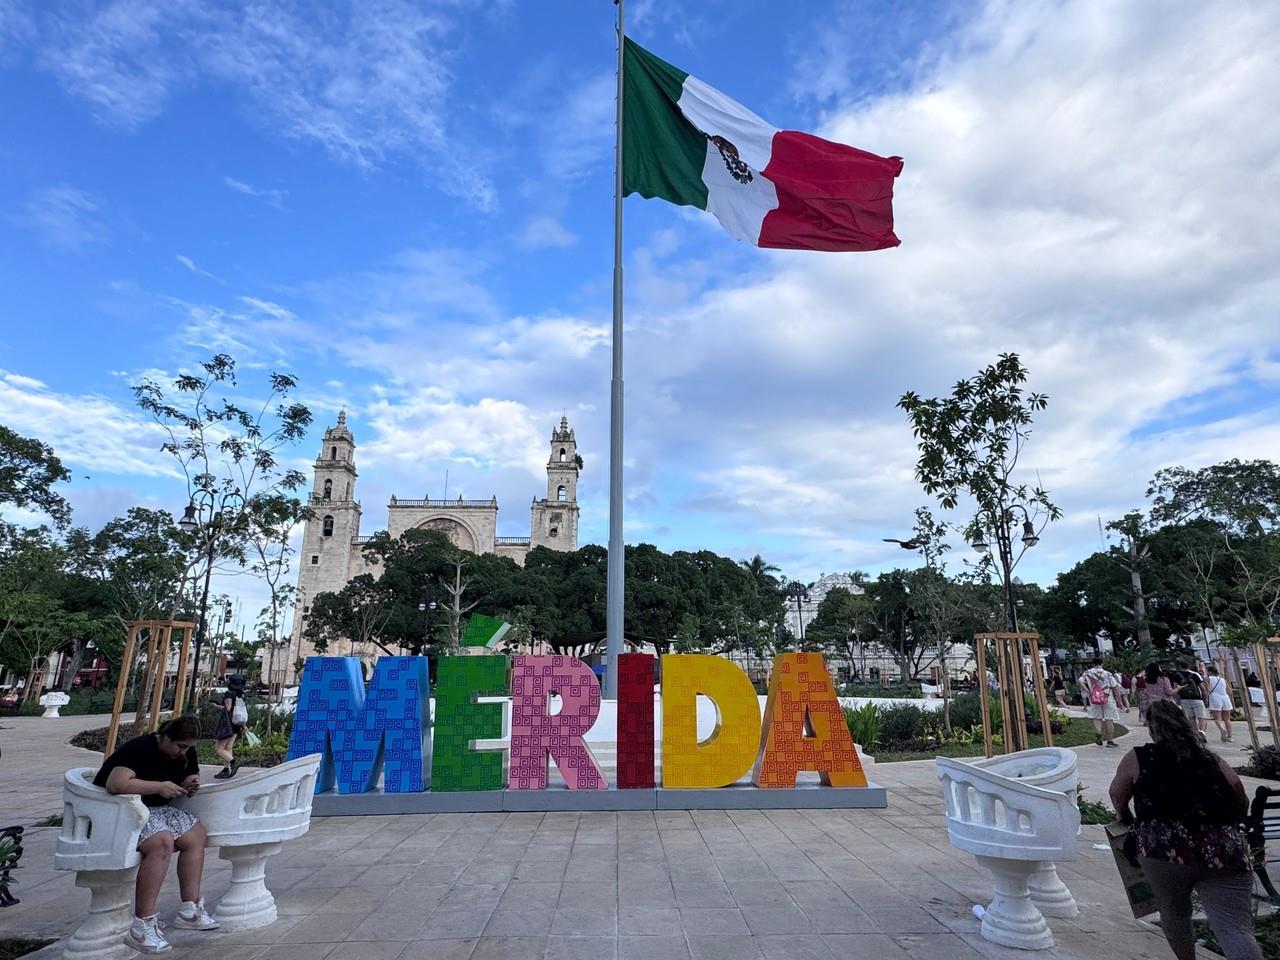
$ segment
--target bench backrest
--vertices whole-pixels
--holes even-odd
[[[281,841],[301,836],[309,829],[315,781],[321,758],[321,754],[312,754],[277,766],[251,772],[245,771],[233,779],[202,787],[195,797],[178,800],[175,805],[192,813],[203,823],[208,833],[208,846],[232,846]]]
[[[138,795],[114,795],[92,784],[95,768],[77,768],[66,772],[63,791],[64,808],[62,830],[55,847],[55,868],[61,870],[113,870],[126,869],[137,865],[141,858],[137,848],[140,833],[149,816],[149,811]]]
[[[1266,840],[1280,839],[1280,790],[1259,786],[1250,807],[1246,823],[1251,842],[1257,848],[1265,845]]]
[[[1073,798],[1058,790],[1048,789],[1004,776],[979,766],[948,758],[938,757],[935,762],[945,801],[949,836],[953,846],[977,855],[1019,860],[1050,860],[1071,859],[1076,856],[1076,837],[1079,831],[1079,810]]]

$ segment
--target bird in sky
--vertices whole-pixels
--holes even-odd
[[[896,543],[905,550],[917,550],[925,544],[925,540],[918,538],[913,538],[909,540],[903,540],[891,538],[882,538],[884,542]]]

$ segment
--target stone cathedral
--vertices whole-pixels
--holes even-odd
[[[510,557],[522,565],[530,548],[540,546],[567,551],[578,549],[579,507],[575,496],[580,470],[574,431],[564,416],[551,434],[546,497],[532,499],[529,537],[498,537],[497,532],[499,506],[496,497],[485,500],[445,500],[389,498],[387,530],[394,538],[415,527],[444,532],[455,545],[475,553],[494,553]],[[308,503],[313,515],[305,524],[299,559],[298,597],[293,635],[297,643],[312,599],[322,592],[338,592],[351,578],[367,572],[377,576],[380,569],[364,564],[362,546],[370,538],[360,536],[362,506],[356,497],[355,439],[342,412],[334,426],[326,430],[320,452],[314,466],[314,482]]]

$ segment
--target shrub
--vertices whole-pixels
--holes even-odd
[[[1280,780],[1280,749],[1274,746],[1262,746],[1255,752],[1250,763],[1239,771],[1248,775],[1265,779]]]
[[[855,744],[861,745],[867,751],[879,741],[879,712],[876,704],[870,703],[857,708],[846,707],[843,711],[846,723]]]
[[[880,739],[885,742],[898,742],[926,738],[933,731],[931,720],[922,708],[908,704],[896,704],[879,708],[879,725]]]
[[[953,727],[981,729],[982,723],[981,704],[980,695],[974,691],[954,697],[950,707],[950,719]],[[999,703],[993,695],[988,702],[988,712],[993,733],[1001,730]]]

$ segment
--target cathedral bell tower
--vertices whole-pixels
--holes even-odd
[[[295,610],[295,638],[305,626],[304,620],[312,600],[321,592],[337,592],[360,570],[351,570],[353,554],[359,556],[352,543],[359,535],[362,508],[355,498],[356,469],[354,462],[355,442],[342,410],[335,426],[326,429],[320,451],[313,467],[313,487],[308,500],[311,515],[305,522],[299,561],[299,594]]]
[[[535,500],[532,507],[531,546],[545,546],[556,550],[571,551],[578,549],[578,530],[579,508],[576,494],[581,462],[577,452],[575,433],[563,416],[558,427],[552,431],[550,457],[547,464],[547,496],[541,500]]]

